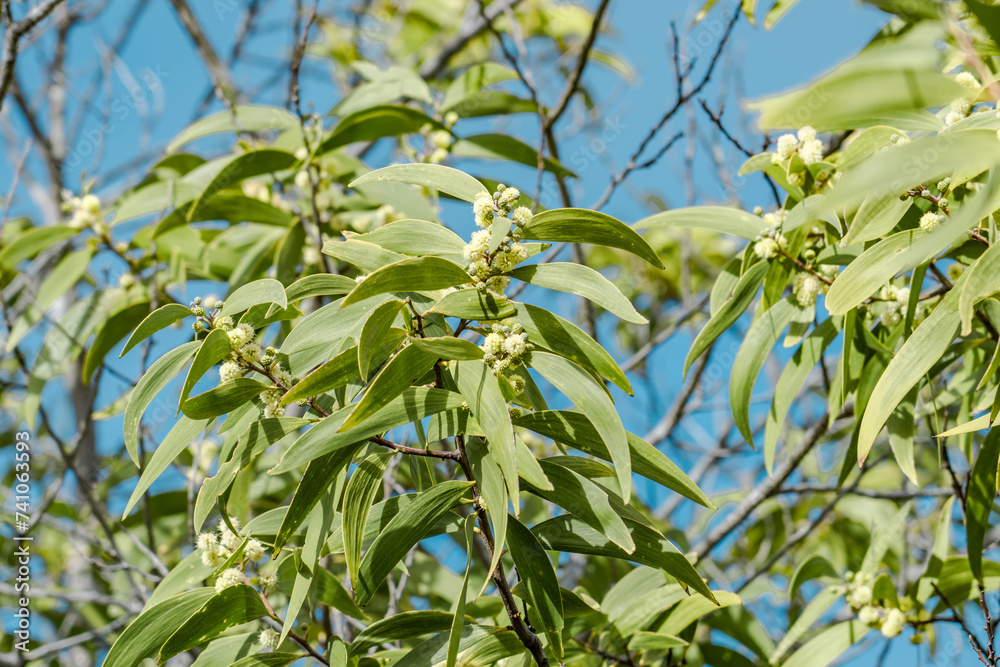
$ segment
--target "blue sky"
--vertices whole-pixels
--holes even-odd
[[[112,100],[113,114],[102,122],[92,110],[85,112],[83,137],[72,147],[67,165],[79,173],[102,174],[156,150],[194,119],[209,87],[201,61],[165,1],[150,1],[137,21],[129,25],[130,36],[115,65],[114,87],[99,92],[98,101]],[[592,121],[600,127],[616,128],[597,151],[589,134],[564,137],[563,158],[582,177],[572,186],[577,206],[590,206],[607,185],[610,172],[621,167],[666,106],[673,102],[673,76],[668,58],[671,20],[693,44],[716,34],[719,24],[712,18],[688,31],[690,20],[701,3],[660,0],[618,0],[612,3],[613,34],[600,38],[598,48],[623,55],[635,73],[630,82],[605,67],[591,66],[586,75],[599,110]],[[858,51],[882,25],[885,14],[850,0],[803,0],[770,32],[741,21],[734,34],[729,54],[703,96],[714,109],[725,99],[727,127],[751,148],[760,147],[752,119],[739,107],[738,98],[755,99],[804,83]],[[637,173],[610,201],[604,212],[633,223],[652,212],[640,201],[644,191],[661,192],[671,206],[685,205],[683,147],[669,154],[656,168]],[[113,43],[135,4],[116,0],[106,20],[77,32],[72,48],[80,64],[95,58]],[[219,54],[229,54],[240,21],[235,0],[192,3]],[[270,33],[250,44],[253,64],[235,72],[240,81],[264,84],[271,61],[286,57],[288,35]],[[314,62],[304,68],[303,99],[317,112],[325,113],[338,98],[324,65]],[[661,373],[661,402],[667,405],[681,382],[680,365],[686,338],[655,353],[651,365]],[[696,203],[711,203],[727,199],[704,148],[698,148],[695,160]],[[758,180],[735,178],[741,158],[727,148],[726,156],[739,198],[748,206],[771,204],[770,194]],[[110,195],[134,183],[142,169],[119,169],[120,177],[101,186],[100,193]],[[505,167],[490,174],[513,183],[533,184],[533,171],[527,168]],[[90,90],[86,77],[71,77],[71,112]],[[916,650],[899,641],[888,662],[914,658]],[[283,104],[286,84],[282,83],[257,101]],[[102,437],[119,440],[120,419],[101,424]],[[509,128],[530,143],[537,143],[533,131],[517,120]],[[633,414],[627,426],[641,433],[650,426],[645,415]],[[278,20],[292,3],[272,3],[267,15]],[[0,165],[0,180],[9,182],[12,167],[5,159]],[[457,208],[446,221],[459,228],[466,224]],[[681,117],[663,135],[664,139],[685,126]],[[106,143],[101,160],[94,159],[97,139]],[[13,211],[30,211],[23,200],[14,200]],[[866,657],[850,664],[875,664],[875,656]],[[567,299],[554,309],[566,311],[574,305]],[[550,103],[559,91],[545,91]],[[134,372],[134,365],[125,362],[121,369]],[[483,162],[474,167],[484,173]]]

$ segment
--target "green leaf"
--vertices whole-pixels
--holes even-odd
[[[126,448],[133,461],[138,464],[138,434],[142,416],[155,397],[192,358],[201,344],[201,341],[190,341],[166,353],[152,365],[140,379],[132,393],[125,410],[123,426]]]
[[[359,576],[362,546],[366,524],[371,506],[379,489],[389,460],[394,452],[375,452],[366,458],[353,473],[345,491],[342,516],[342,530],[345,558],[350,577],[356,588]]]
[[[416,292],[443,289],[460,285],[469,282],[469,276],[461,266],[444,258],[428,256],[405,259],[383,267],[372,273],[351,292],[343,301],[342,308],[376,295],[399,292]]]
[[[536,350],[531,354],[531,365],[574,403],[579,409],[585,413],[600,435],[609,452],[617,474],[622,497],[627,504],[631,495],[631,460],[626,433],[616,409],[604,389],[591,375],[575,364],[561,357]]]
[[[772,664],[778,664],[785,655],[813,625],[843,594],[835,585],[822,590],[805,607],[791,625],[788,631],[775,648],[771,658]]]
[[[861,641],[868,633],[870,627],[858,620],[850,620],[837,623],[820,632],[792,654],[787,660],[782,663],[783,667],[824,667],[834,661],[851,646]]]
[[[47,248],[56,244],[61,241],[77,234],[77,230],[69,226],[52,225],[32,228],[20,235],[16,239],[5,246],[0,252],[0,269],[12,269],[22,260],[33,257]]]
[[[959,330],[959,322],[956,317],[958,285],[914,331],[892,358],[873,390],[861,422],[858,438],[858,463],[863,464],[876,438],[892,412],[903,399],[949,348]]]
[[[393,667],[429,667],[441,664],[446,661],[447,657],[450,635],[447,631],[427,640],[393,663]],[[460,652],[486,641],[492,636],[506,632],[503,628],[475,625],[465,625],[462,629],[459,647]]]
[[[466,450],[474,479],[476,479],[481,493],[480,503],[485,505],[487,515],[492,524],[493,536],[493,552],[490,560],[488,573],[476,598],[480,597],[492,580],[492,576],[504,551],[507,533],[509,498],[502,471],[493,452],[481,438],[467,438]]]
[[[864,242],[880,238],[892,230],[899,222],[912,205],[912,199],[908,198],[901,200],[899,194],[890,192],[885,194],[874,194],[865,199],[851,223],[847,233],[841,241],[841,245],[845,247],[852,244]]]
[[[507,535],[510,543],[510,554],[518,573],[525,585],[532,608],[532,622],[539,625],[549,638],[549,644],[554,647],[554,652],[559,660],[563,659],[562,631],[563,627],[563,613],[562,596],[555,570],[549,557],[536,537],[514,517],[510,517],[508,521]]]
[[[348,238],[367,242],[397,253],[418,256],[439,256],[462,255],[466,244],[461,237],[443,225],[422,220],[405,219],[392,222],[365,234],[347,236]]]
[[[371,273],[386,266],[404,260],[406,256],[386,249],[372,243],[352,238],[341,241],[327,241],[323,246],[322,250],[324,254],[357,267],[366,273]],[[362,282],[358,279],[357,284]]]
[[[372,357],[380,343],[386,336],[404,305],[401,300],[390,300],[381,304],[372,312],[364,323],[358,340],[357,353],[360,377],[363,381],[367,381],[372,363]]]
[[[118,637],[105,658],[103,664],[109,667],[132,667],[157,656],[160,648],[177,627],[199,610],[207,600],[214,595],[214,589],[206,588],[199,588],[183,592],[146,607],[139,616],[134,619]]]
[[[768,226],[760,217],[736,208],[717,206],[700,206],[664,211],[641,220],[633,225],[633,229],[654,229],[675,227],[705,229],[746,239],[753,240],[768,229]]]
[[[269,278],[264,278],[241,286],[229,295],[224,301],[221,314],[230,316],[244,311],[258,304],[271,303],[276,304],[283,309],[289,307],[284,286],[279,281]]]
[[[270,386],[249,378],[237,378],[222,384],[218,387],[187,400],[181,406],[182,412],[191,419],[207,419],[231,412],[262,392]]]
[[[531,530],[546,549],[601,556],[633,561],[662,570],[711,600],[716,598],[702,580],[692,565],[672,543],[650,527],[625,519],[637,548],[630,555],[581,520],[569,515],[563,515],[537,524]]]
[[[794,300],[793,295],[776,303],[755,321],[744,338],[732,366],[729,385],[731,410],[736,424],[747,443],[753,448],[753,430],[750,425],[750,408],[753,390],[760,372],[773,347],[784,330],[801,309]]]
[[[966,0],[965,4],[981,26],[987,31],[995,43],[1000,43],[1000,9],[994,6],[985,4],[976,0]]]
[[[189,221],[195,218],[207,201],[220,191],[230,187],[244,179],[287,169],[297,162],[295,156],[285,151],[265,148],[256,150],[250,150],[240,154],[223,158],[219,163],[211,162],[188,175],[193,180],[197,182],[197,195],[188,210],[187,216]],[[204,179],[198,174],[202,169],[209,178]]]
[[[463,402],[462,396],[455,392],[425,387],[411,387],[368,421],[343,433],[338,430],[345,419],[355,408],[354,404],[347,406],[321,421],[287,449],[278,464],[268,472],[272,475],[276,475],[293,469],[338,448],[366,440],[370,437],[436,413],[459,408]]]
[[[765,427],[765,443],[764,447],[765,463],[769,475],[772,473],[777,442],[787,415],[805,382],[815,366],[820,362],[826,349],[837,336],[843,325],[843,318],[828,318],[807,335],[782,372],[774,389],[774,397],[768,415]]]
[[[642,631],[634,634],[628,643],[628,648],[632,651],[662,651],[686,646],[689,643],[682,639],[667,634]]]
[[[332,486],[339,474],[349,466],[354,456],[360,449],[362,442],[355,445],[343,447],[313,460],[308,465],[288,507],[274,541],[274,551],[275,555],[288,542],[307,518],[311,517],[316,505],[323,497],[324,492]],[[322,542],[326,541],[325,534]]]
[[[193,420],[187,417],[181,417],[171,429],[156,449],[146,465],[122,515],[124,519],[150,486],[181,452],[185,450],[198,435],[205,430],[211,420],[207,419]]]
[[[436,129],[444,128],[438,121],[415,109],[403,106],[381,105],[353,113],[340,120],[329,135],[316,150],[316,155],[322,155],[343,146],[358,142],[374,141],[384,137],[416,133],[425,125],[429,124]]]
[[[362,607],[366,606],[391,570],[426,533],[426,528],[457,504],[473,485],[469,482],[448,481],[438,484],[419,494],[414,502],[408,505],[393,518],[375,540],[365,554],[360,566],[358,584],[355,590],[358,603]]]
[[[447,631],[451,626],[453,615],[449,612],[430,610],[417,610],[413,611],[404,611],[374,622],[357,635],[350,645],[349,654],[353,656],[363,654],[371,648],[381,645],[434,633]]]
[[[403,66],[391,65],[387,71],[380,70],[376,72],[374,67],[369,68],[367,62],[356,62],[352,66],[368,80],[354,88],[331,110],[329,115],[345,116],[378,105],[396,101],[402,98],[421,101],[429,105],[433,103],[428,86],[416,72]]]
[[[473,416],[482,427],[489,441],[492,454],[503,473],[510,498],[517,499],[519,494],[517,456],[512,425],[507,405],[493,372],[480,360],[474,361],[457,361],[450,366],[452,375],[461,394],[467,403]]]
[[[353,618],[370,622],[371,618],[356,605],[350,592],[344,587],[339,578],[324,567],[316,568],[315,596],[317,600],[334,608]]]
[[[361,424],[402,394],[424,375],[433,368],[438,359],[416,347],[411,345],[404,348],[394,356],[372,380],[367,390],[350,415],[337,431],[343,432]]]
[[[358,348],[354,346],[341,353],[315,370],[296,384],[282,398],[281,405],[288,405],[298,400],[320,395],[351,383],[361,382],[358,366]],[[407,336],[406,332],[400,329],[390,329],[377,343],[377,348],[371,352],[372,366],[378,366],[393,353]]]
[[[474,100],[482,93],[484,88],[502,81],[517,78],[516,72],[511,68],[497,62],[486,62],[479,64],[474,64],[455,76],[449,84],[441,104],[441,108],[445,113],[466,100]]]
[[[502,630],[489,635],[480,641],[476,642],[463,653],[457,663],[457,667],[491,667],[507,659],[522,654],[527,658],[527,650],[515,632],[511,630]]]
[[[485,185],[462,171],[438,164],[399,164],[372,171],[354,180],[348,187],[383,181],[393,181],[418,185],[442,192],[471,203],[480,194],[488,191]]]
[[[827,557],[820,554],[815,554],[798,564],[793,574],[789,588],[789,600],[794,600],[797,592],[805,582],[821,577],[828,577],[834,579],[840,579],[840,574]]]
[[[989,518],[997,494],[998,464],[1000,457],[1000,429],[993,428],[987,435],[976,459],[970,476],[967,505],[966,535],[967,539],[968,559],[971,573],[985,590],[983,576],[983,562],[982,558],[985,534],[990,527]]]
[[[569,411],[540,411],[525,414],[514,420],[515,425],[532,430],[543,436],[574,447],[586,453],[607,461],[612,460],[609,452],[598,432],[585,414]],[[695,502],[711,509],[715,507],[693,481],[665,455],[646,441],[631,433],[626,433],[634,472],[674,491]]]
[[[322,274],[317,274],[301,278],[286,288],[287,302],[292,303],[311,297],[347,294],[355,288],[357,284],[353,279],[342,275]]]
[[[488,292],[484,293],[474,288],[456,290],[446,294],[434,304],[428,312],[437,313],[449,316],[472,320],[484,321],[505,319],[518,314],[514,303],[506,299],[499,299],[493,294]]]
[[[560,588],[562,606],[564,618],[570,618],[592,614],[600,611],[600,606],[591,598],[581,591],[579,594],[566,588]],[[525,583],[521,581],[511,589],[511,592],[522,599],[530,601]]]
[[[476,522],[475,513],[470,513],[465,520],[465,548],[467,559],[461,590],[455,600],[452,611],[453,617],[449,635],[448,649],[446,661],[446,667],[454,667],[457,660],[461,638],[462,629],[465,623],[465,609],[469,578],[472,568],[475,535],[474,530]],[[498,545],[495,549],[502,549]]]
[[[12,352],[27,332],[36,324],[42,320],[45,312],[84,276],[94,253],[88,247],[66,254],[44,279],[36,292],[33,303],[29,305],[24,314],[14,324],[7,338],[5,351]]]
[[[536,494],[561,507],[607,537],[628,554],[634,553],[636,546],[628,529],[622,519],[615,511],[609,501],[607,492],[595,483],[572,470],[543,459],[539,462],[543,472],[550,481],[553,488],[549,491],[533,489]]]
[[[725,591],[714,591],[715,600],[691,596],[680,601],[677,606],[673,608],[665,620],[657,628],[658,633],[674,636],[679,635],[689,626],[703,616],[720,608],[744,604],[738,595]]]
[[[172,303],[163,306],[152,312],[139,324],[126,343],[119,358],[123,357],[127,353],[137,345],[150,336],[184,318],[193,315],[191,309],[180,304]]]
[[[142,301],[127,306],[109,315],[99,330],[85,358],[81,378],[85,384],[89,384],[95,371],[99,368],[110,351],[119,342],[143,320],[149,313],[150,301]]]
[[[231,667],[284,667],[308,655],[304,653],[289,653],[272,651],[270,652],[247,656],[231,664]]]
[[[524,303],[516,303],[518,314],[512,319],[522,325],[529,336],[529,340],[534,344],[543,346],[611,381],[629,395],[633,395],[633,390],[624,373],[608,352],[576,325],[542,308]]]
[[[548,210],[534,215],[530,222],[521,230],[522,237],[529,240],[581,243],[585,243],[616,248],[632,253],[658,268],[663,268],[662,262],[645,240],[631,228],[615,218],[599,212],[582,209],[565,208]]]
[[[913,509],[913,500],[907,502],[890,517],[888,521],[877,524],[872,532],[870,545],[865,554],[859,574],[873,576],[878,570],[887,552],[892,548],[899,550],[904,541],[905,522]]]
[[[574,294],[584,297],[626,321],[638,324],[647,324],[648,320],[638,313],[628,299],[614,284],[597,271],[586,266],[573,263],[548,263],[520,267],[508,272],[509,276],[536,286]]]
[[[450,336],[419,339],[415,338],[411,340],[411,344],[421,349],[425,352],[441,359],[463,361],[474,361],[481,360],[484,355],[482,348],[467,340]]]
[[[975,306],[985,298],[1000,291],[1000,247],[1000,243],[993,242],[980,257],[973,266],[968,269],[969,276],[964,282],[958,302],[958,310],[961,323],[961,335],[966,336],[970,335],[972,331],[972,320]]]
[[[152,233],[151,238],[158,239],[165,236],[172,230],[188,226],[191,222],[224,220],[236,225],[242,222],[256,223],[284,227],[290,226],[294,219],[290,211],[234,191],[225,191],[217,194],[192,212],[190,202],[181,204],[158,222]]]
[[[158,660],[161,664],[173,656],[211,640],[229,628],[259,619],[268,613],[261,598],[261,594],[248,585],[240,584],[227,588],[208,599],[200,609],[171,634],[160,650]]]
[[[224,111],[201,118],[184,129],[166,146],[166,153],[172,153],[185,144],[197,139],[215,134],[229,132],[239,133],[243,132],[282,131],[299,127],[299,119],[284,108],[270,106],[240,105],[234,109]]]
[[[186,377],[180,395],[178,406],[178,413],[181,406],[187,399],[195,385],[209,369],[229,355],[232,351],[228,334],[221,329],[213,329],[201,343]]]
[[[684,370],[685,377],[693,362],[713,344],[716,339],[732,326],[747,309],[757,294],[763,282],[769,266],[768,262],[759,262],[747,270],[740,279],[733,291],[733,296],[722,304],[695,338],[685,361]]]

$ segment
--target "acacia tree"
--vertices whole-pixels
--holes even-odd
[[[205,62],[219,107],[183,129],[121,194],[105,194],[102,179],[62,192],[72,152],[58,129],[66,124],[55,75],[43,108],[18,77],[18,51],[51,21],[58,45],[88,16],[85,7],[46,2],[18,17],[8,4],[2,87],[39,147],[18,157],[8,210],[30,183],[36,214],[4,219],[1,255],[6,346],[3,386],[9,451],[19,454],[4,483],[45,485],[24,509],[36,559],[28,606],[12,582],[0,594],[31,613],[29,641],[8,634],[5,663],[448,665],[531,664],[822,665],[893,647],[901,634],[945,664],[958,660],[964,646],[985,665],[996,665],[989,591],[998,586],[992,513],[1000,448],[995,432],[1000,315],[995,254],[1000,118],[995,70],[1000,9],[980,3],[874,2],[888,13],[887,25],[857,57],[803,88],[755,104],[759,127],[781,135],[746,138],[704,99],[737,21],[774,23],[796,3],[780,2],[758,17],[755,3],[703,8],[687,40],[674,32],[675,97],[602,194],[579,207],[574,200],[575,162],[560,128],[595,100],[584,75],[600,62],[622,70],[620,59],[597,48],[613,2],[583,8],[559,3],[368,3],[352,19],[297,6],[279,106],[265,105],[231,73],[242,53],[220,58],[188,5],[172,0],[172,7]],[[738,200],[663,210],[630,225],[602,212],[636,171],[661,168],[673,147],[688,143],[684,166],[707,134],[724,184],[729,158],[774,194],[768,209]],[[315,62],[330,62],[343,94],[326,118],[311,113],[303,76]],[[668,408],[657,407],[664,351],[684,350],[683,380]],[[657,415],[643,438],[626,430],[632,409]],[[262,8],[252,2],[242,15],[240,45],[251,39]],[[504,124],[512,117],[530,120],[531,136],[518,138]],[[53,398],[71,401],[76,416],[66,427]],[[122,434],[106,438],[98,423],[111,418]],[[686,119],[688,132],[662,138]]]

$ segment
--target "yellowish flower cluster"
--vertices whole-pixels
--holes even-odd
[[[218,567],[225,562],[240,545],[242,538],[231,530],[224,522],[220,522],[218,530],[216,531],[202,533],[197,536],[196,547],[200,551],[203,564],[209,567]],[[261,550],[261,557],[263,557],[263,550],[258,540],[252,540]],[[237,520],[233,519],[233,525],[238,531],[239,525]]]
[[[795,275],[793,282],[793,290],[798,302],[801,306],[806,307],[813,305],[816,301],[817,295],[822,292],[823,284],[820,279],[811,273],[805,272],[800,272]]]
[[[777,255],[780,249],[784,249],[787,245],[787,240],[781,232],[781,226],[787,216],[787,211],[781,210],[762,215],[769,228],[756,237],[754,245],[754,253],[761,259],[770,259]]]
[[[979,92],[981,86],[979,81],[971,74],[967,72],[962,72],[955,76],[955,81],[971,92],[966,96],[952,101],[944,120],[946,125],[951,125],[969,116],[972,111],[973,103],[974,98]]]
[[[873,577],[869,574],[860,574],[856,576],[848,572],[847,593],[844,600],[857,612],[858,620],[874,628],[879,628],[884,637],[891,638],[898,636],[907,622],[904,610],[897,608],[886,608],[874,603],[871,582]]]
[[[492,326],[492,332],[486,336],[482,348],[484,352],[484,362],[491,366],[494,372],[499,374],[509,369],[516,369],[523,361],[523,356],[531,351],[533,347],[528,341],[528,335],[520,324],[506,325],[497,323]],[[524,379],[519,377],[521,389],[523,391]],[[517,385],[514,391],[518,394]]]
[[[798,131],[797,136],[792,134],[786,134],[780,137],[777,142],[777,151],[772,157],[773,164],[785,163],[797,154],[807,166],[822,161],[824,150],[824,145],[817,137],[817,131],[810,126],[805,126]]]
[[[279,644],[280,634],[271,628],[263,628],[258,635],[258,643],[264,647],[272,650],[276,650]]]
[[[71,197],[67,203],[67,207],[71,214],[69,225],[78,230],[90,228],[101,237],[108,233],[108,226],[101,217],[101,204],[99,198],[92,194],[86,194],[81,197]]]
[[[502,293],[509,283],[509,279],[504,275],[529,257],[528,249],[520,243],[521,229],[531,221],[532,213],[527,207],[513,207],[520,200],[520,191],[500,185],[492,197],[486,191],[479,194],[472,205],[476,223],[482,229],[474,233],[469,244],[463,249],[463,256],[469,263],[467,270],[476,288]],[[496,250],[491,253],[489,249],[493,222],[498,217],[512,220],[513,224]]]
[[[883,288],[880,295],[885,301],[884,309],[881,316],[883,324],[889,327],[895,326],[901,321],[904,310],[908,304],[910,296],[910,289],[905,287],[900,288],[890,284]]]

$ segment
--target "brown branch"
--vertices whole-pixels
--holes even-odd
[[[4,42],[2,58],[0,58],[0,110],[12,80],[18,54],[18,45],[19,41],[54,10],[64,0],[47,0],[42,4],[38,5],[28,12],[24,18],[7,26]]]

